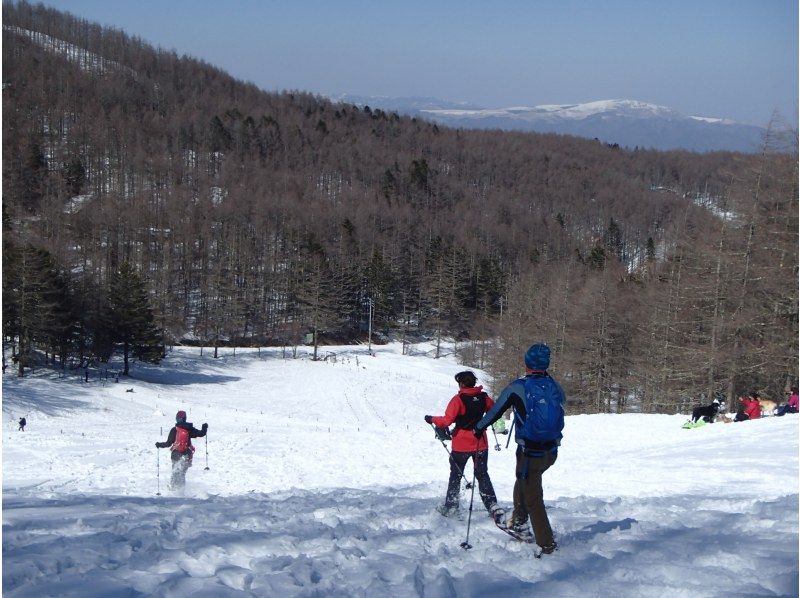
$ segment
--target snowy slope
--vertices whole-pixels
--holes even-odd
[[[451,358],[435,360],[419,346],[414,356],[402,356],[398,345],[388,345],[369,357],[363,347],[334,347],[336,362],[283,359],[281,349],[226,351],[217,361],[196,349],[177,349],[159,366],[135,366],[132,379],[118,383],[82,382],[79,376],[60,381],[43,371],[21,381],[9,374],[3,379],[3,591],[8,596],[87,595],[475,596],[479,595],[648,596],[798,595],[798,417],[792,416],[682,431],[683,415],[584,415],[568,417],[558,463],[545,474],[545,498],[561,549],[554,555],[535,561],[530,546],[516,543],[493,527],[476,497],[469,552],[461,549],[467,523],[446,519],[433,512],[444,496],[448,457],[421,417],[441,413],[456,388],[451,375],[463,368]],[[197,424],[209,422],[208,469],[201,438],[184,497],[174,496],[165,488],[169,456],[152,445],[165,438],[179,407]],[[504,448],[490,453],[490,472],[500,500],[509,506],[513,484],[513,452]],[[19,433],[14,422],[25,414],[29,429]]]

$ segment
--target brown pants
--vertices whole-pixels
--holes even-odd
[[[513,493],[514,507],[511,520],[512,524],[522,524],[530,517],[536,542],[541,547],[554,543],[553,535],[543,500],[542,474],[555,463],[558,453],[547,451],[527,451],[534,456],[526,456],[522,447],[517,448],[516,480]]]

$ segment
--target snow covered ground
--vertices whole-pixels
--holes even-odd
[[[413,356],[401,356],[399,345],[387,345],[369,357],[364,347],[334,347],[335,360],[283,359],[281,349],[224,351],[218,360],[194,348],[178,348],[159,366],[134,365],[132,378],[114,384],[78,377],[62,380],[43,369],[19,381],[10,370],[3,380],[3,591],[6,596],[112,596],[125,595],[194,596],[790,596],[798,593],[798,416],[682,430],[686,415],[581,415],[568,417],[557,464],[545,474],[545,499],[561,550],[536,561],[531,546],[517,543],[494,527],[476,497],[469,551],[462,549],[467,522],[442,518],[433,508],[442,501],[447,480],[447,456],[422,417],[441,414],[456,389],[452,375],[462,369],[452,358],[434,359],[419,346]],[[186,409],[194,424],[209,423],[208,447],[200,438],[184,497],[167,491],[168,450],[156,451],[155,440],[165,440],[177,409]],[[513,451],[490,450],[489,471],[501,502],[510,506],[513,477]],[[17,432],[16,419],[27,416],[27,431]]]

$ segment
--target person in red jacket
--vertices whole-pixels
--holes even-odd
[[[757,419],[761,417],[761,407],[759,401],[759,393],[754,392],[748,397],[739,397],[740,406],[734,421],[745,421],[751,419]]]
[[[452,439],[452,451],[450,461],[450,475],[444,504],[436,509],[443,515],[450,516],[459,514],[459,495],[461,479],[468,461],[472,456],[475,476],[482,500],[487,510],[497,523],[502,522],[504,518],[504,510],[499,507],[494,489],[488,473],[488,443],[485,431],[477,438],[473,432],[474,426],[494,404],[492,398],[484,392],[482,386],[476,386],[477,379],[472,371],[466,371],[456,374],[455,378],[459,386],[459,392],[450,401],[443,416],[425,416],[425,421],[441,429],[456,424]]]
[[[172,474],[170,485],[171,490],[181,490],[185,485],[185,478],[187,470],[192,464],[192,459],[195,449],[191,442],[192,438],[204,437],[208,429],[208,423],[203,423],[199,431],[190,423],[186,422],[187,415],[185,411],[181,410],[176,413],[176,425],[171,429],[165,442],[155,442],[156,448],[171,448]]]

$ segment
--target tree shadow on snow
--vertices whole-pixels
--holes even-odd
[[[78,387],[67,384],[60,385],[54,388],[57,392],[42,393],[39,387],[21,383],[23,381],[4,381],[3,404],[3,412],[27,414],[32,411],[38,411],[51,416],[63,414],[78,410],[91,409],[97,409],[90,402],[85,399],[85,393]],[[13,392],[8,391],[13,388]]]

